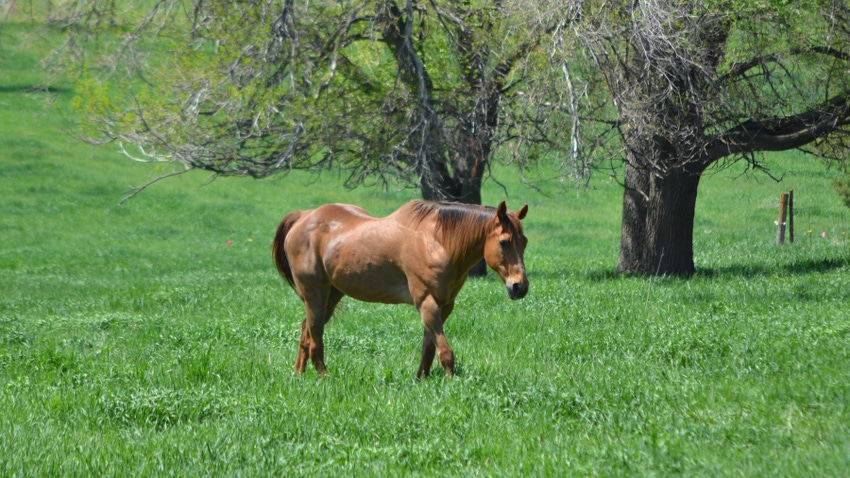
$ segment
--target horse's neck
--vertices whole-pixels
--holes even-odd
[[[479,262],[484,259],[484,242],[482,241],[480,246],[475,254],[470,254],[463,258],[461,267],[464,273],[469,273],[470,270]]]
[[[412,201],[396,212],[402,219],[415,228],[434,227],[441,229],[436,238],[450,255],[450,260],[453,266],[465,273],[484,257],[484,245],[489,233],[489,219],[484,211],[457,207],[454,211],[455,217],[440,226],[440,207],[435,204],[418,201]],[[459,220],[456,215],[461,213],[471,215]],[[429,216],[434,219],[425,220]],[[428,221],[436,221],[437,225]]]
[[[465,231],[464,240],[457,243],[454,255],[455,261],[464,272],[467,272],[484,257],[484,248],[488,233],[487,227],[483,224],[476,224],[471,231]]]

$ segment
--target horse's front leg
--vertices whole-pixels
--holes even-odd
[[[436,342],[433,334],[429,333],[427,327],[424,331],[420,366],[417,375],[417,379],[429,376],[431,367],[436,353]],[[443,325],[446,322],[454,307],[454,303],[450,303],[440,308],[440,317]]]
[[[417,378],[426,377],[430,374],[430,367],[436,352],[447,376],[454,376],[454,354],[445,337],[443,329],[444,318],[443,310],[447,311],[446,318],[452,307],[441,308],[432,296],[429,296],[417,305],[423,321],[424,333],[421,360]]]

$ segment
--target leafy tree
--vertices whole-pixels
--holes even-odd
[[[584,71],[591,90],[609,92],[609,102],[586,113],[585,124],[592,123],[609,155],[621,157],[625,164],[622,226],[618,273],[689,276],[694,273],[692,236],[697,192],[702,174],[710,167],[745,159],[753,169],[766,169],[761,153],[798,148],[830,159],[840,159],[847,152],[850,115],[850,13],[846,0],[812,0],[803,2],[724,0],[643,0],[624,2],[587,1],[580,3],[580,12],[565,14],[561,5],[549,6],[549,12],[559,11],[565,46],[579,41],[581,48],[554,50],[565,61],[576,61],[576,53],[590,59],[597,69]]]
[[[398,182],[421,188],[424,198],[480,203],[480,188],[494,151],[509,134],[503,110],[517,98],[512,89],[522,79],[522,66],[541,38],[539,31],[514,31],[500,2],[325,1],[297,2],[290,0],[152,0],[140,16],[110,0],[71,1],[61,22],[69,31],[67,47],[54,56],[55,64],[80,76],[78,110],[84,114],[87,140],[119,143],[132,158],[173,163],[182,168],[156,179],[191,169],[203,169],[222,175],[262,177],[292,169],[343,168],[351,187],[373,182],[385,185]]]

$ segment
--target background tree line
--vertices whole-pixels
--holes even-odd
[[[707,169],[743,160],[756,170],[767,170],[762,152],[801,149],[833,162],[850,176],[847,158],[850,117],[850,8],[845,0],[790,2],[784,0],[640,1],[414,1],[152,0],[141,9],[135,1],[93,0],[54,5],[50,19],[68,33],[66,44],[52,55],[52,65],[76,80],[83,136],[91,142],[116,143],[132,158],[173,163],[179,168],[161,177],[199,168],[223,175],[262,177],[294,169],[340,168],[352,187],[367,184],[418,186],[426,199],[481,203],[481,185],[496,157],[523,167],[535,161],[559,161],[565,173],[581,184],[591,169],[608,168],[624,186],[621,246],[617,272],[636,275],[693,275],[693,220],[700,177]],[[850,180],[836,183],[850,205]]]

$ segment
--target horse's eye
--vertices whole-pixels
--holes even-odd
[[[504,248],[509,246],[510,245],[510,241],[507,239],[501,239],[499,242],[500,246]]]

